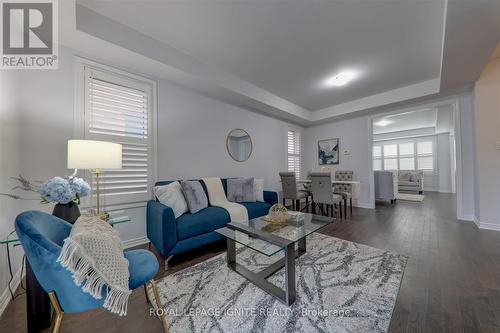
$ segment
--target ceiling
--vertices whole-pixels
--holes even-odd
[[[198,1],[118,0],[67,0],[60,3],[60,43],[84,54],[91,52],[94,59],[115,63],[152,78],[164,79],[224,101],[300,125],[308,126],[333,120],[387,111],[392,108],[443,98],[471,89],[491,55],[500,38],[500,2],[496,0],[469,1],[459,0],[336,0],[325,1],[269,0]],[[355,71],[359,76],[343,87],[324,87],[326,78],[345,70]]]
[[[400,114],[386,116],[373,119],[373,134],[378,134],[426,128],[437,126],[437,118],[438,110],[434,108],[430,109],[422,110]],[[382,121],[387,123],[387,125],[383,126],[378,125]]]
[[[83,2],[87,7],[184,52],[205,63],[216,67],[309,110],[316,110],[415,83],[439,77],[443,34],[444,0],[424,1],[407,0],[337,1],[319,2],[301,1],[206,1],[202,2],[184,1],[122,1],[119,5],[112,1],[89,1]],[[321,83],[328,77],[343,69],[352,69],[359,72],[359,78],[347,86],[326,89]]]

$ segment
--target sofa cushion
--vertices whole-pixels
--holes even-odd
[[[411,172],[408,172],[400,171],[399,176],[399,181],[411,181],[411,176],[412,176]]]
[[[195,213],[208,206],[208,199],[206,194],[203,188],[201,183],[198,181],[182,181],[181,183],[182,191],[184,194],[190,213],[194,214]]]
[[[257,201],[258,202],[241,202],[240,204],[244,206],[247,210],[249,219],[251,219],[267,215],[271,206],[271,205],[265,202],[261,202]]]
[[[264,202],[264,179],[254,179],[254,190],[255,200],[260,202]]]
[[[187,213],[182,215],[176,220],[177,224],[177,235],[179,240],[186,239],[198,235],[213,231],[226,225],[230,220],[229,214],[225,209],[218,207],[209,207],[201,210],[194,214]]]
[[[180,183],[176,181],[166,185],[155,186],[154,191],[157,198],[159,202],[167,206],[171,207],[174,212],[175,218],[177,218],[183,214],[188,211],[188,206],[182,191]]]
[[[254,185],[254,178],[238,178],[236,179],[227,179],[227,200],[233,202],[255,202]]]

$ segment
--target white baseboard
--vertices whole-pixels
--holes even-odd
[[[136,238],[125,241],[123,241],[123,247],[125,248],[129,248],[137,246],[148,243],[149,241],[149,239],[145,236],[137,238]]]
[[[0,316],[2,315],[11,300],[11,295],[8,288],[6,288],[3,292],[0,297]],[[10,286],[12,291],[15,292],[19,286],[21,278],[20,279],[22,268],[20,268],[14,275],[12,282]]]
[[[372,209],[374,208],[373,205],[369,204],[370,203],[366,203],[356,202],[358,203],[353,203],[353,207],[364,208],[368,209]]]
[[[474,219],[474,222],[479,229],[489,230],[496,231],[500,231],[500,224],[488,223],[478,221],[480,220]]]

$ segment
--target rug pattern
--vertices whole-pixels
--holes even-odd
[[[180,332],[387,332],[402,278],[407,257],[399,254],[319,234],[314,234],[308,238],[307,253],[297,259],[296,273],[297,299],[289,308],[227,267],[225,253],[201,263],[165,277],[157,282],[161,303],[165,309],[171,332],[175,333]],[[258,271],[282,257],[282,253],[268,257],[239,245],[237,249],[237,262],[254,271]],[[285,273],[281,270],[267,280],[282,288]]]

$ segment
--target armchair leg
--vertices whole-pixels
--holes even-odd
[[[151,288],[153,292],[157,309],[162,309],[162,306],[160,300],[159,294],[154,279],[152,279],[148,282],[151,286]],[[158,315],[159,315],[163,330],[163,333],[169,333],[168,326],[165,316],[164,311],[158,311]]]
[[[49,292],[49,298],[54,311],[53,325],[52,326],[51,333],[59,333],[63,315],[64,313],[62,309],[61,308],[56,295],[54,291]]]
[[[150,301],[149,295],[147,289],[148,285],[147,283],[142,287],[144,287],[144,291],[147,303],[151,303],[151,299]]]

